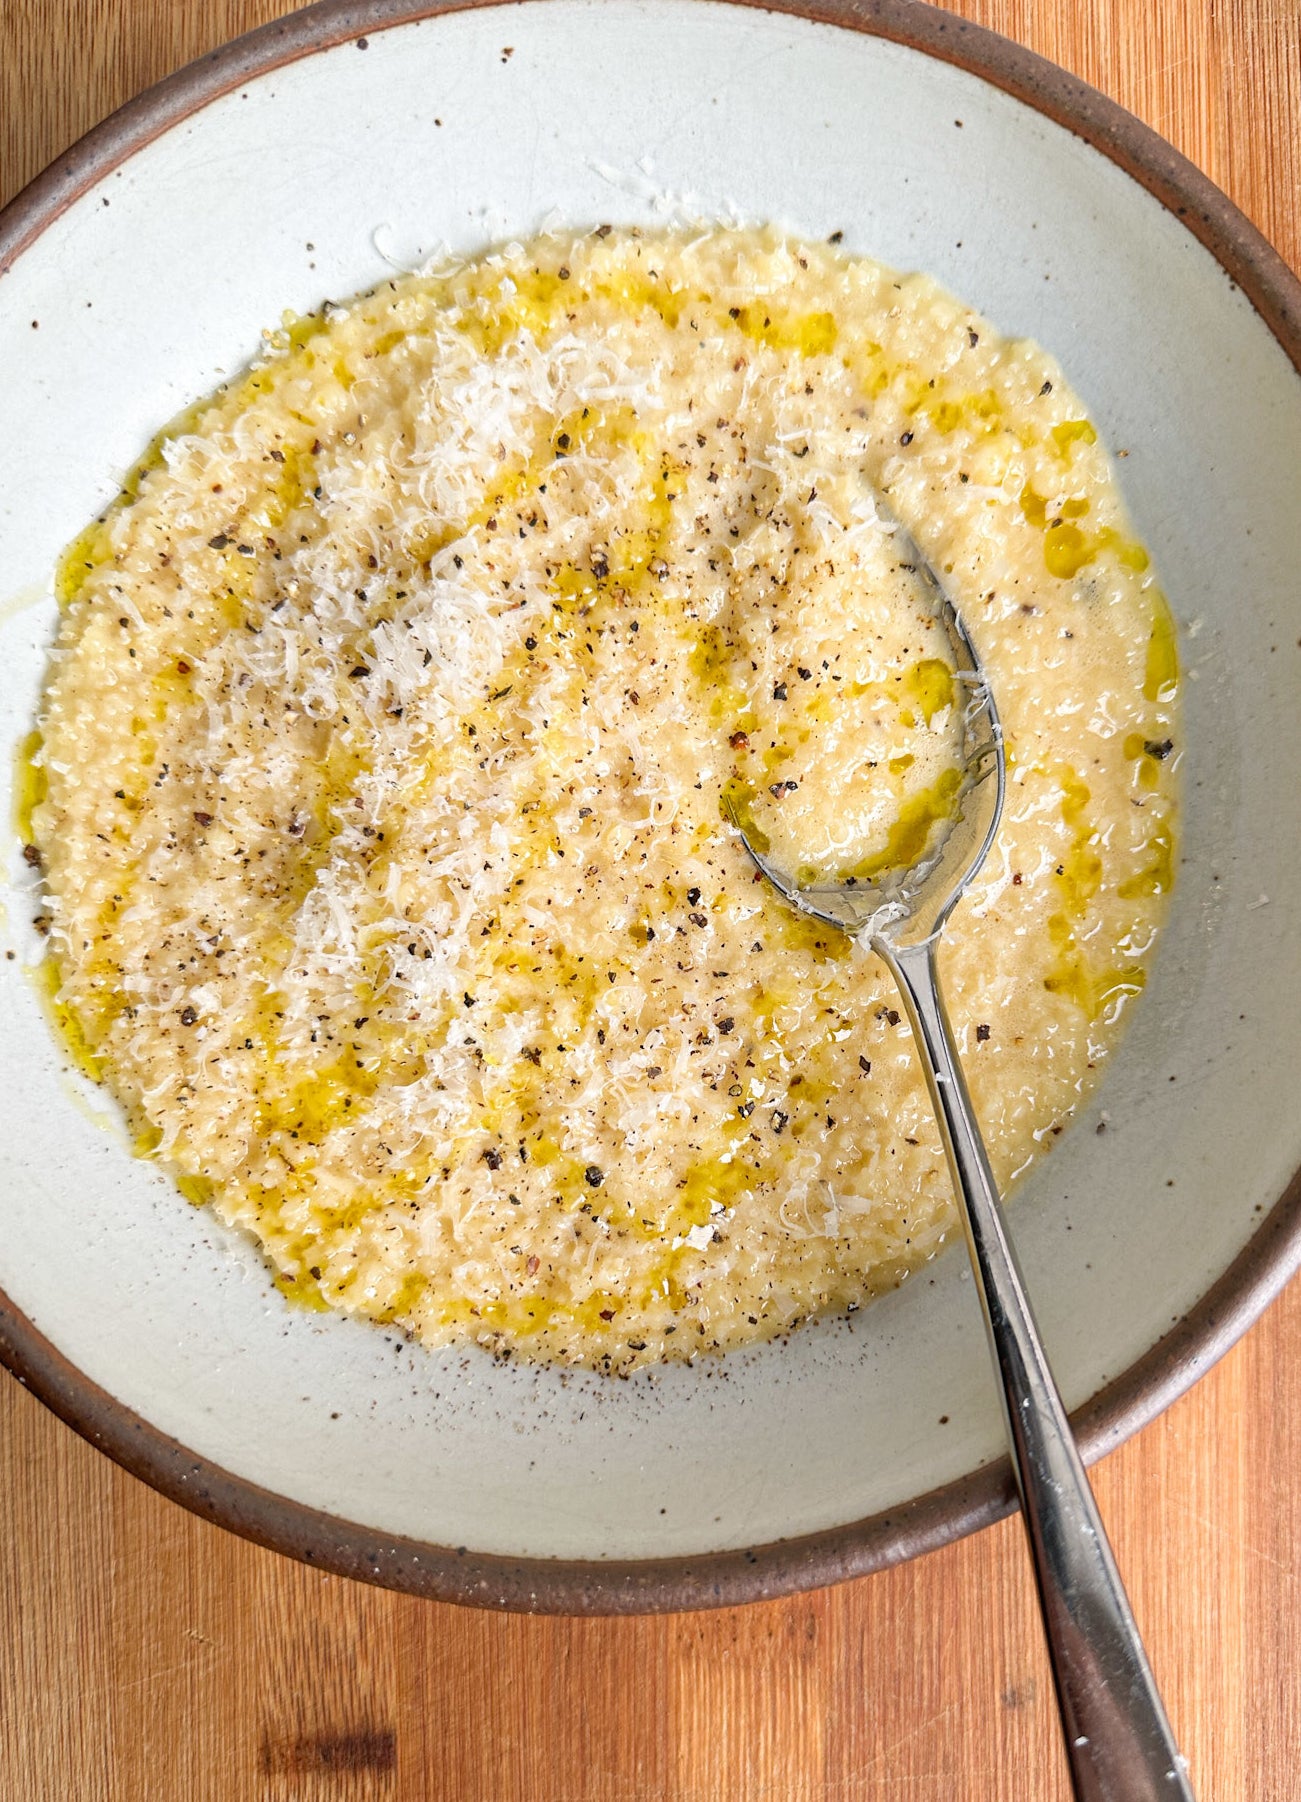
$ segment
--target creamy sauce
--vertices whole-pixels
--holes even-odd
[[[753,873],[726,813],[806,849],[810,866],[867,874],[918,851],[952,804],[957,717],[949,655],[873,502],[882,493],[949,584],[988,666],[1009,740],[1009,802],[995,854],[946,934],[945,986],[997,1178],[1006,1186],[1048,1147],[1092,1084],[1144,974],[1173,879],[1178,670],[1171,616],[1127,524],[1097,432],[1043,350],[1007,340],[929,281],[767,234],[715,232],[688,238],[598,232],[405,279],[273,334],[262,362],[165,433],[119,503],[71,546],[58,579],[64,613],[24,799],[49,886],[52,1000],[73,1055],[126,1106],[141,1154],[163,1160],[185,1195],[255,1234],[288,1296],[403,1326],[431,1345],[469,1336],[502,1352],[616,1369],[761,1339],[895,1285],[945,1243],[955,1218],[938,1133],[888,975],[873,957],[784,907]]]

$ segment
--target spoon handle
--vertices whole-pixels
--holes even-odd
[[[1194,1802],[1190,1787],[1036,1325],[1011,1243],[939,987],[936,959],[938,934],[917,945],[901,947],[873,940],[899,985],[922,1059],[952,1172],[1001,1389],[1010,1448],[1030,1544],[1075,1797],[1082,1802]]]

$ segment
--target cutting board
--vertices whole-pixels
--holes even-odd
[[[815,1595],[714,1614],[606,1621],[507,1618],[390,1595],[303,1568],[204,1524],[119,1471],[0,1373],[0,1797],[5,1802],[709,1802],[1068,1802],[1069,1791],[1019,1522],[1013,1520],[901,1568]],[[1095,1471],[1099,1500],[1202,1802],[1287,1802],[1301,1787],[1301,1286],[1293,1285],[1238,1347],[1183,1400]],[[1296,268],[1301,265],[1301,0],[968,0],[952,9],[1012,36],[1091,81],[1156,127],[1222,185]],[[234,34],[294,9],[274,0],[0,0],[0,200],[6,199],[86,128],[143,87]]]

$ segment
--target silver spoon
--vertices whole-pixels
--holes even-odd
[[[938,829],[918,863],[865,880],[839,879],[803,887],[754,848],[734,814],[731,819],[758,869],[792,906],[859,938],[885,960],[899,987],[922,1061],[949,1162],[1000,1384],[1009,1444],[1032,1556],[1075,1797],[1081,1802],[1194,1802],[1191,1790],[1034,1319],[964,1077],[939,985],[936,953],[943,925],[986,859],[997,832],[1005,795],[1005,751],[996,704],[973,643],[934,571],[902,525],[894,523],[901,568],[912,570],[951,640],[958,680],[969,692],[962,723],[964,777],[954,818]]]

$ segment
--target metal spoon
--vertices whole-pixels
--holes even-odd
[[[918,863],[864,880],[845,878],[803,887],[753,847],[735,816],[731,818],[756,866],[791,905],[860,939],[884,959],[898,984],[918,1047],[947,1154],[1001,1389],[1009,1444],[1030,1545],[1075,1797],[1081,1802],[1194,1802],[1191,1790],[1035,1323],[957,1053],[937,976],[937,949],[943,925],[984,862],[998,829],[1005,793],[1005,752],[996,704],[973,643],[934,571],[903,526],[894,523],[901,568],[912,568],[951,639],[957,677],[969,694],[961,725],[964,774],[955,817],[937,829]]]

